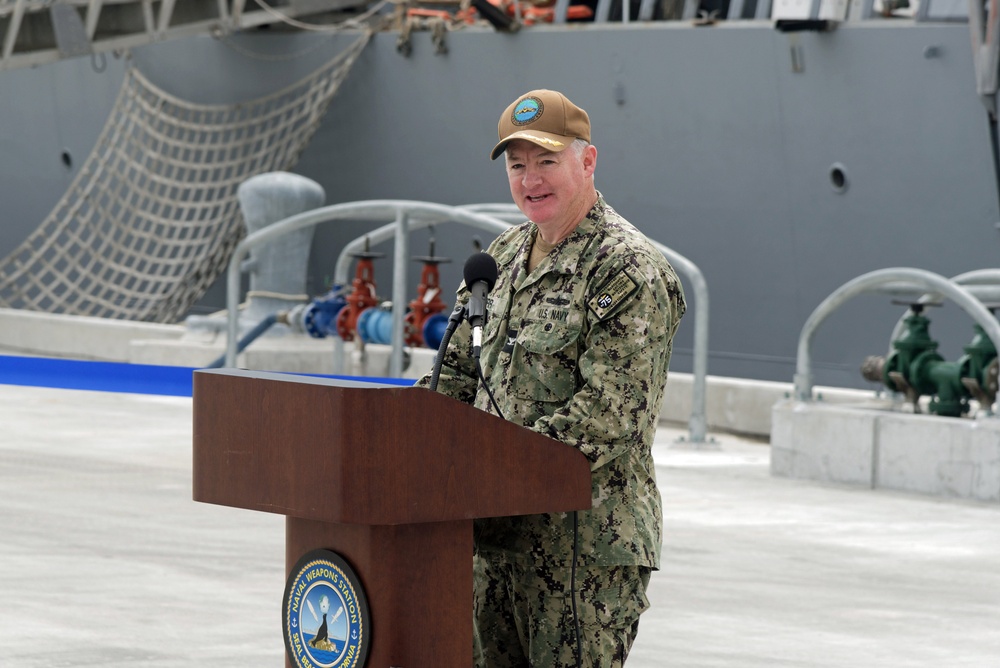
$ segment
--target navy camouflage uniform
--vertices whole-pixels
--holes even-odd
[[[583,640],[583,666],[621,666],[635,637],[639,614],[649,606],[645,593],[650,571],[659,567],[662,515],[651,450],[675,332],[686,307],[680,282],[663,255],[600,197],[583,221],[528,274],[528,260],[537,229],[530,221],[507,230],[487,248],[498,264],[499,277],[488,298],[481,353],[482,369],[504,418],[578,448],[591,462],[593,508],[578,513],[577,614]],[[576,665],[576,634],[571,606],[570,572],[574,540],[573,512],[480,519],[475,522],[474,660],[477,668],[546,668]],[[452,340],[440,373],[438,390],[490,413],[494,411],[486,391],[480,387],[471,352],[471,336],[466,322]],[[461,303],[468,299],[464,284],[457,295]]]

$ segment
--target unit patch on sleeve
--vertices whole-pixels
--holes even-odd
[[[627,270],[622,269],[606,283],[588,303],[588,307],[598,318],[602,320],[615,310],[617,306],[637,291],[640,283],[630,275]]]

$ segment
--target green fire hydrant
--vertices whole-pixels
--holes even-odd
[[[974,325],[975,335],[971,342],[963,347],[964,355],[956,362],[946,362],[937,351],[938,343],[929,336],[929,320],[922,315],[923,304],[911,304],[909,316],[904,319],[904,331],[898,339],[892,342],[892,351],[887,357],[873,356],[866,358],[861,367],[862,376],[871,381],[883,383],[890,391],[904,393],[917,411],[920,396],[931,396],[929,411],[937,415],[957,417],[968,413],[970,398],[976,399],[984,409],[989,410],[996,398],[998,369],[997,354],[993,343],[978,324]]]

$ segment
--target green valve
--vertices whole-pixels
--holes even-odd
[[[930,320],[922,315],[923,304],[911,303],[910,314],[904,320],[904,329],[899,338],[892,342],[892,352],[885,358],[874,356],[865,359],[861,369],[863,377],[873,382],[879,382],[892,391],[903,393],[916,409],[921,396],[930,396],[929,411],[936,415],[956,417],[966,414],[969,409],[969,399],[975,399],[988,411],[996,399],[998,369],[997,354],[992,342],[979,324],[974,325],[974,336],[971,342],[963,347],[965,354],[956,362],[947,362],[937,353],[938,343],[931,338],[929,332]]]

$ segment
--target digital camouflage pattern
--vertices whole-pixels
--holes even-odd
[[[593,508],[579,512],[579,565],[603,567],[625,565],[659,568],[662,514],[651,451],[675,332],[686,307],[680,282],[663,255],[599,196],[596,204],[568,238],[557,245],[529,275],[526,265],[537,229],[531,221],[507,230],[487,248],[499,266],[499,279],[488,296],[481,355],[482,369],[504,418],[578,448],[591,462]],[[532,566],[569,567],[574,537],[571,512],[476,520],[475,545],[477,554]],[[486,391],[478,386],[468,323],[462,324],[445,356],[437,389],[488,412],[494,412]],[[463,304],[469,297],[464,285],[457,296]],[[428,386],[429,376],[417,382]]]
[[[529,567],[503,560],[477,558],[474,562],[475,616],[479,623],[474,626],[473,665],[477,668],[576,667],[576,626],[574,619],[571,582],[568,569],[551,569],[545,566]],[[581,668],[622,668],[637,633],[639,616],[649,605],[645,592],[650,576],[649,568],[637,566],[578,568],[576,580],[576,607],[581,637]],[[514,615],[513,610],[528,612],[523,615]]]

